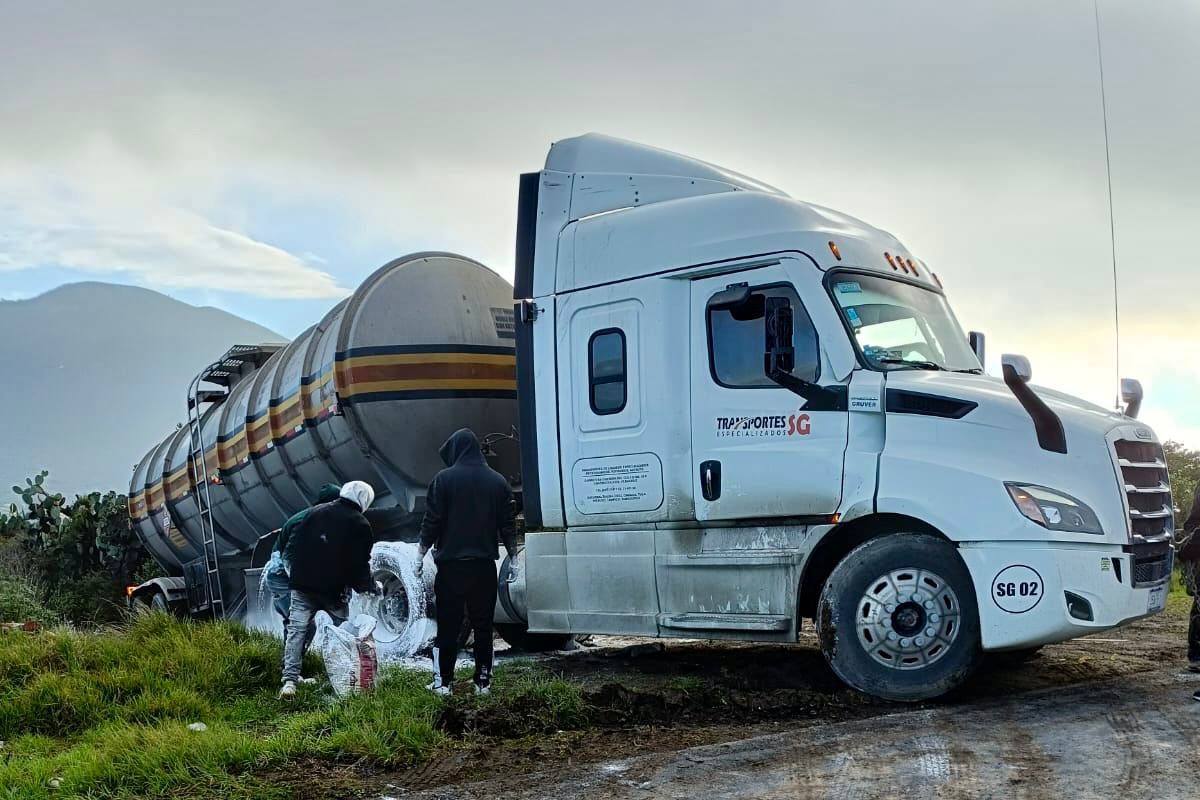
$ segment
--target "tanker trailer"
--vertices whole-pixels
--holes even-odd
[[[169,576],[131,589],[133,600],[194,615],[262,616],[258,579],[277,529],[291,515],[313,503],[321,483],[366,480],[378,496],[368,515],[378,541],[416,541],[427,484],[442,466],[437,449],[456,428],[470,427],[489,441],[489,461],[519,489],[519,450],[514,435],[517,418],[512,286],[474,260],[446,253],[417,253],[386,263],[318,323],[285,346],[237,346],[195,378],[188,399],[188,421],[149,451],[131,476],[129,505],[132,522],[144,544]],[[381,604],[381,636],[398,635],[424,601],[405,592],[406,581],[386,571],[378,576],[387,588]]]

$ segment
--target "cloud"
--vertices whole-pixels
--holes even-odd
[[[926,0],[829,4],[818,13],[800,3],[767,1],[743,8],[699,0],[683,6],[620,0],[586,6],[541,2],[484,5],[361,3],[348,10],[328,4],[208,2],[181,10],[139,0],[119,6],[12,4],[0,11],[7,46],[0,51],[0,145],[0,269],[29,268],[67,258],[94,269],[133,272],[152,287],[217,286],[275,297],[335,297],[377,264],[347,264],[347,253],[457,250],[511,276],[517,175],[540,167],[550,141],[593,129],[632,138],[720,163],[893,232],[943,277],[962,324],[988,332],[990,351],[1029,354],[1038,381],[1110,405],[1116,388],[1108,202],[1092,1],[956,3]],[[1121,371],[1148,384],[1146,413],[1163,435],[1196,430],[1196,413],[1176,402],[1159,407],[1182,379],[1165,364],[1200,349],[1195,326],[1172,321],[1200,319],[1200,280],[1190,235],[1200,210],[1199,104],[1191,101],[1200,67],[1200,7],[1187,0],[1138,5],[1101,0],[1123,328]],[[331,241],[292,243],[256,234],[270,208],[238,206],[237,187],[351,220]]]
[[[50,265],[98,275],[119,277],[158,288],[223,290],[263,297],[294,299],[338,298],[348,293],[331,275],[316,266],[313,259],[300,256],[242,233],[214,224],[201,213],[172,204],[171,198],[120,190],[121,182],[93,184],[67,180],[31,169],[19,176],[0,174],[0,272],[28,270]]]

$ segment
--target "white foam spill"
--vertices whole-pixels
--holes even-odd
[[[408,598],[407,616],[400,618],[395,614],[384,614],[381,606],[389,601],[377,594],[353,594],[350,606],[351,615],[366,614],[381,620],[375,632],[378,656],[381,664],[396,665],[411,662],[405,665],[423,668],[430,668],[429,658],[415,658],[431,649],[436,633],[436,621],[429,616],[433,606],[433,581],[437,570],[432,558],[426,557],[423,576],[417,576],[415,569],[418,557],[417,545],[401,542],[381,542],[374,545],[371,560],[372,572],[377,574],[385,572],[396,576]]]
[[[418,545],[401,542],[379,542],[372,548],[371,567],[373,574],[387,572],[397,577],[409,599],[408,612],[403,621],[395,615],[384,614],[381,605],[388,600],[376,594],[352,594],[349,611],[352,619],[361,614],[371,617],[377,621],[374,633],[379,664],[432,672],[434,668],[430,654],[436,635],[436,621],[430,616],[433,611],[433,585],[437,567],[431,557],[426,557],[422,577],[415,574]],[[258,589],[263,596],[269,595],[266,574],[282,565],[278,553],[272,553],[271,559],[264,567]],[[469,649],[459,654],[457,662],[460,666],[473,663]],[[269,623],[264,629],[277,634],[277,617],[271,612]]]
[[[283,569],[283,563],[281,554],[278,551],[272,550],[270,558],[261,570],[259,585],[259,591],[260,595],[265,595],[269,592],[268,579],[268,575],[273,572]]]

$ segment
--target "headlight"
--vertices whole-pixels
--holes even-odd
[[[1007,490],[1021,514],[1041,526],[1051,530],[1101,535],[1103,531],[1098,517],[1090,507],[1068,495],[1042,486],[1026,484],[1005,483]]]

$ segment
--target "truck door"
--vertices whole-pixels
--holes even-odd
[[[783,298],[792,311],[794,365],[789,374],[811,384],[822,384],[822,360],[818,334],[806,310],[807,303],[828,302],[818,280],[794,281],[788,263],[795,271],[806,268],[786,258],[780,263],[742,272],[694,280],[691,284],[691,399],[693,475],[697,520],[706,521],[827,516],[837,511],[841,499],[843,462],[847,441],[848,415],[836,392],[820,399],[807,400],[767,378],[765,366],[767,308],[784,302],[767,298]]]

